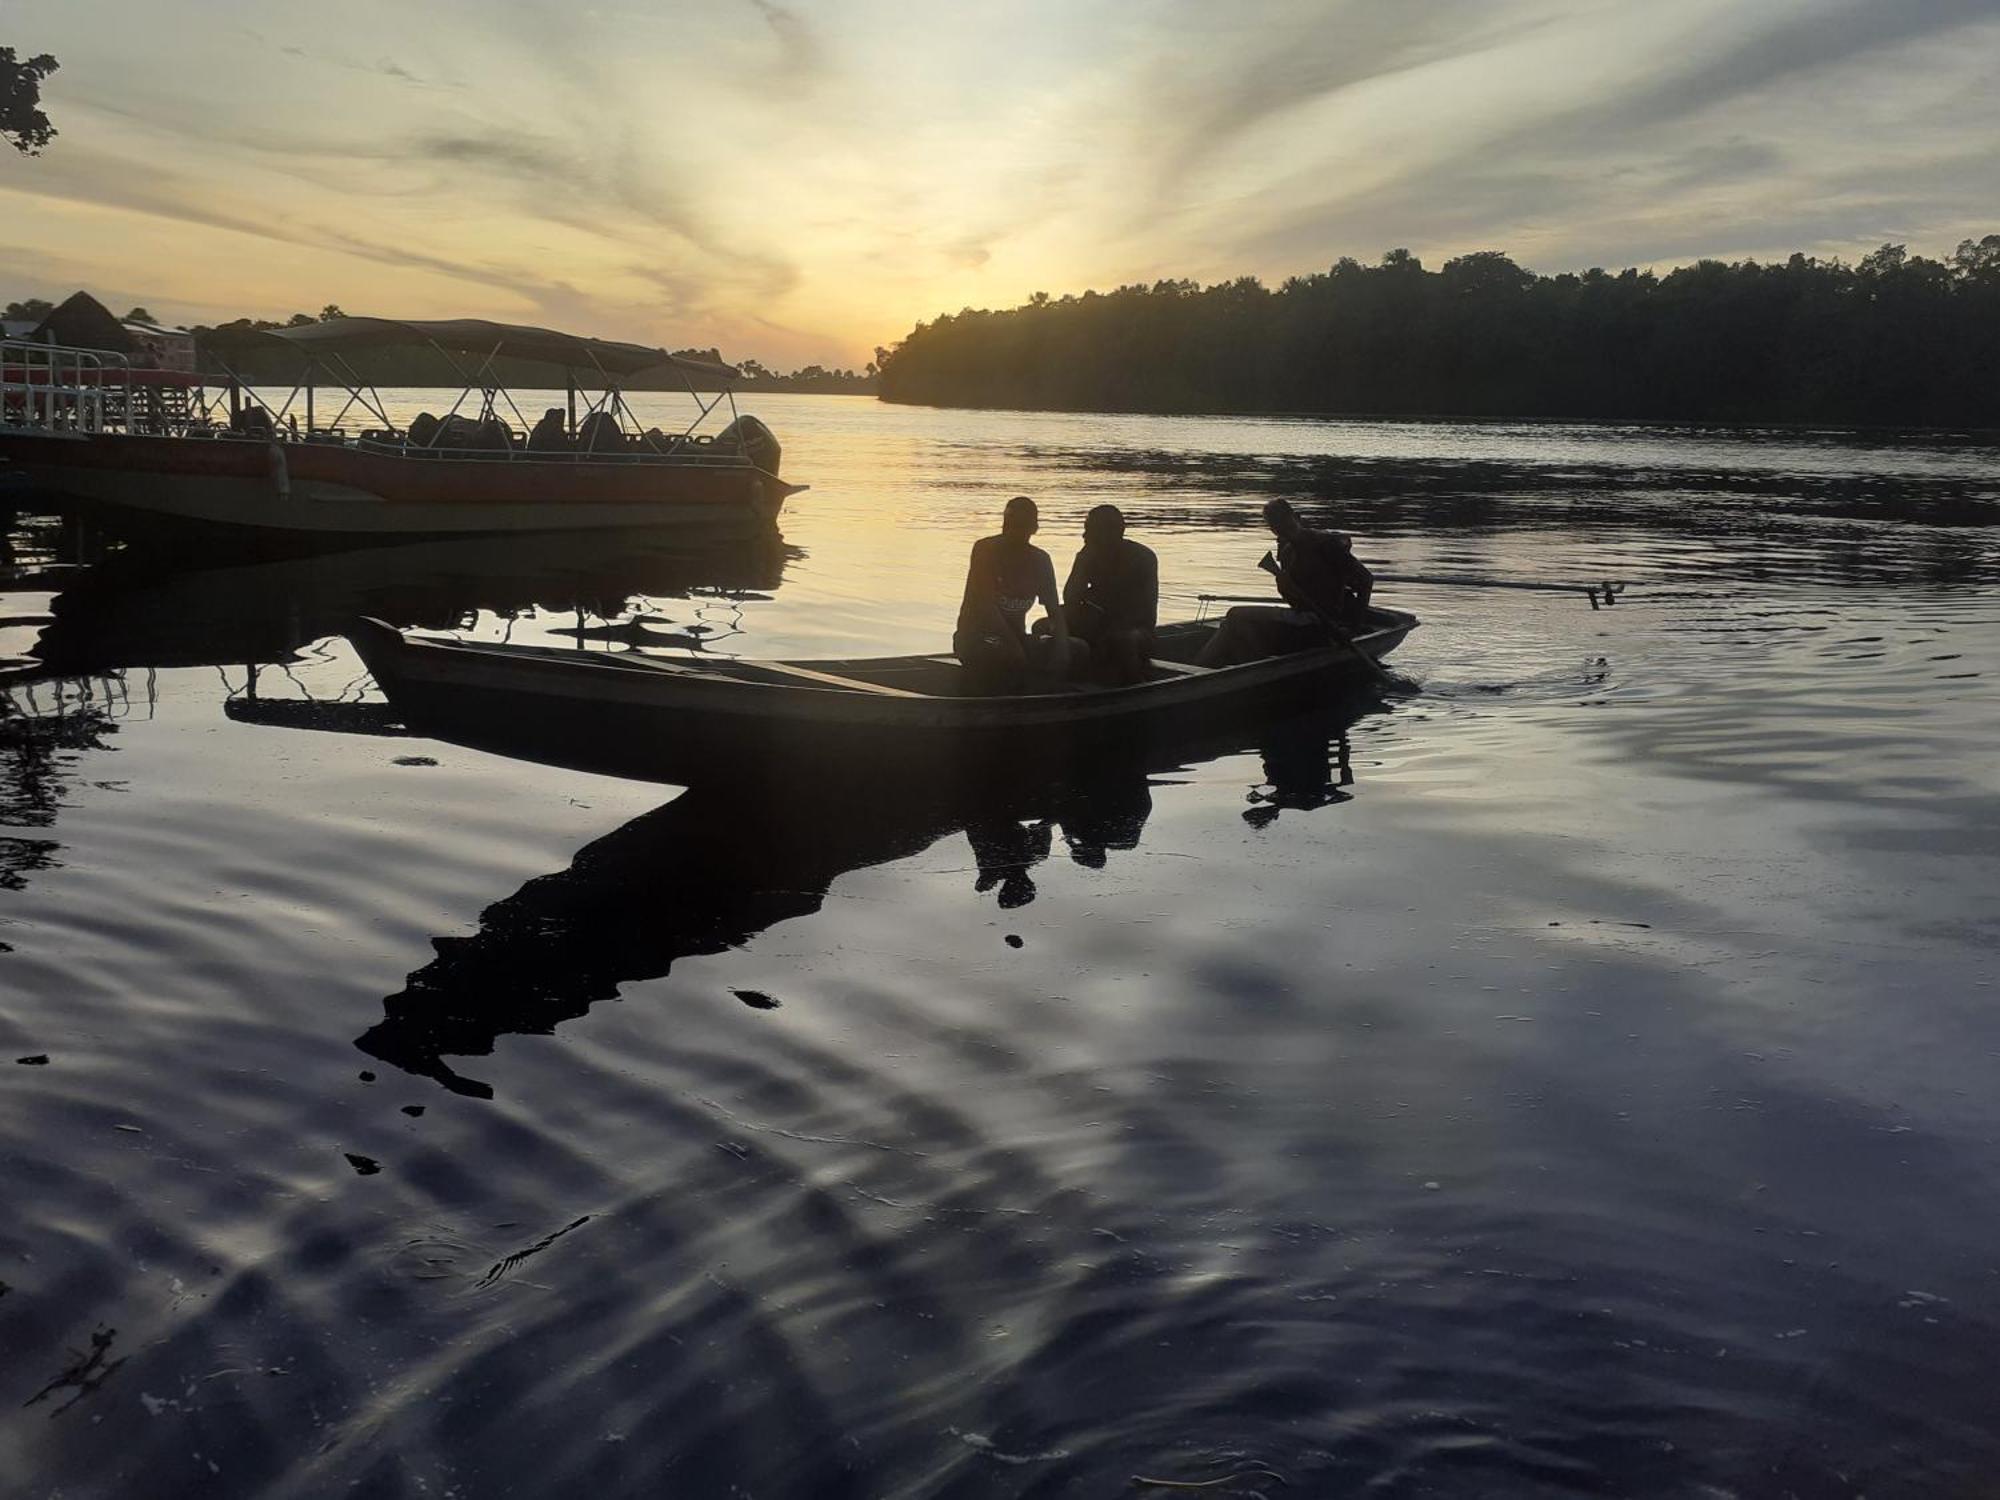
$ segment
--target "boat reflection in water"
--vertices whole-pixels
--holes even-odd
[[[151,716],[159,671],[203,667],[241,669],[221,707],[232,722],[357,734],[408,735],[392,707],[361,700],[361,679],[350,669],[319,696],[289,669],[363,613],[431,629],[470,628],[486,617],[505,626],[538,610],[575,616],[575,633],[605,630],[586,621],[616,619],[638,602],[688,597],[722,610],[777,588],[792,551],[772,538],[692,549],[629,534],[538,537],[531,548],[511,538],[459,539],[273,557],[147,543],[111,547],[71,519],[35,515],[0,528],[0,627],[11,627],[0,667],[0,891],[14,890],[52,863],[59,844],[39,833],[54,826],[80,751],[104,751],[124,720]],[[259,678],[283,669],[284,696],[259,696]]]
[[[434,631],[468,628],[484,613],[507,621],[537,609],[576,613],[580,631],[589,616],[615,620],[634,599],[685,597],[703,590],[725,595],[769,591],[779,585],[789,550],[770,540],[694,549],[620,537],[579,535],[538,538],[532,548],[509,538],[447,540],[249,560],[119,550],[70,575],[50,607],[51,618],[29,656],[47,676],[83,676],[136,669],[199,666],[277,666],[297,661],[304,649],[340,632],[358,615],[375,614]]]
[[[799,764],[793,774],[718,775],[581,849],[566,870],[536,878],[485,910],[476,934],[434,938],[436,956],[385,1002],[385,1018],[357,1040],[362,1052],[461,1094],[490,1098],[491,1085],[461,1073],[450,1060],[488,1055],[503,1035],[547,1033],[633,983],[665,976],[676,961],[740,947],[777,922],[818,912],[833,882],[850,872],[919,854],[942,839],[964,833],[976,858],[972,890],[1013,909],[1035,900],[1034,869],[1058,850],[1091,869],[1139,848],[1156,785],[1176,771],[1251,749],[1261,752],[1264,780],[1246,789],[1245,820],[1260,827],[1284,809],[1307,810],[1348,800],[1348,730],[1361,716],[1385,710],[1379,700],[1350,694],[1309,712],[1270,717],[1179,746],[1105,746],[1060,764],[955,765],[937,776],[830,774],[826,765]],[[508,748],[489,719],[471,727],[463,742],[504,754]],[[552,761],[546,736],[526,742],[527,758]],[[577,762],[597,772],[607,769],[601,745]],[[449,725],[430,722],[426,731],[453,740]],[[625,773],[648,779],[642,764]]]

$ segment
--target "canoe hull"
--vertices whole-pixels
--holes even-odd
[[[887,776],[974,776],[996,761],[1047,761],[1053,774],[1072,758],[1101,759],[1108,748],[1152,761],[1177,742],[1242,725],[1247,736],[1274,713],[1291,713],[1373,678],[1350,653],[1332,647],[1124,689],[984,698],[888,695],[742,682],[619,662],[615,656],[529,649],[489,650],[416,639],[369,620],[347,632],[384,692],[413,727],[442,738],[519,757],[683,785],[754,767],[808,770],[872,768]],[[1394,622],[1362,638],[1367,654],[1379,661],[1416,626],[1413,616],[1384,611]],[[883,663],[827,662],[813,668],[859,669]]]

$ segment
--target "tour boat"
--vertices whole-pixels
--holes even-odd
[[[1341,681],[1375,682],[1378,663],[1419,624],[1412,613],[1377,607],[1352,640],[1215,669],[1193,663],[1217,627],[1214,621],[1168,624],[1158,630],[1148,679],[1122,688],[1067,685],[1002,697],[971,692],[955,659],[947,655],[762,662],[696,655],[670,660],[640,654],[469,642],[402,632],[376,619],[362,619],[345,632],[382,690],[413,727],[446,739],[569,765],[583,757],[600,770],[684,784],[753,764],[878,765],[897,774],[1091,739],[1180,734],[1275,706],[1298,707]]]
[[[298,383],[280,406],[259,401],[241,379],[138,369],[123,354],[19,341],[0,342],[0,464],[37,490],[182,523],[322,537],[398,538],[643,528],[721,538],[770,532],[786,497],[801,488],[779,479],[780,445],[762,421],[736,413],[727,383],[734,369],[645,347],[481,320],[410,321],[338,317],[319,323],[235,335],[227,347],[298,360]],[[428,349],[450,361],[466,385],[451,411],[397,424],[347,355],[391,348]],[[682,432],[639,431],[620,386],[630,375],[664,366],[681,374],[698,413]],[[563,370],[567,404],[532,427],[491,372],[501,356]],[[697,429],[726,400],[734,420],[712,435]],[[340,405],[330,422],[316,398],[331,385]],[[706,400],[695,381],[721,387]]]

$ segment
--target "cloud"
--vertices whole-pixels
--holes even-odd
[[[525,134],[471,134],[439,131],[420,135],[410,142],[410,154],[454,164],[461,163],[490,168],[540,187],[559,187],[567,190],[574,185],[583,166],[577,157],[549,141]]]
[[[1850,60],[1963,27],[1993,22],[2000,13],[1993,0],[1843,0],[1836,4],[1819,4],[1777,19],[1745,39],[1674,67],[1669,60],[1657,81],[1593,105],[1584,115],[1623,133],[1671,124],[1720,103],[1758,92]]]
[[[1257,25],[1221,32],[1198,17],[1215,14],[1208,5],[1184,8],[1168,24],[1176,42],[1169,61],[1149,71],[1145,86],[1150,98],[1145,117],[1159,133],[1152,196],[1170,200],[1189,178],[1250,131],[1303,105],[1440,58],[1480,51],[1543,19],[1499,11],[1487,0],[1311,0],[1285,17],[1262,17]]]
[[[794,11],[771,0],[748,0],[749,4],[759,13],[776,39],[779,47],[777,71],[782,80],[796,88],[812,88],[831,74],[826,46],[817,31]]]
[[[1595,88],[1509,121],[1430,160],[1414,161],[1385,181],[1277,212],[1238,243],[1254,257],[1325,257],[1329,246],[1499,243],[1526,235],[1550,246],[1615,246],[1643,264],[1681,254],[1776,248],[1782,235],[1813,235],[1793,245],[1839,241],[1834,223],[1849,223],[1849,237],[1872,237],[1894,223],[1900,169],[1869,168],[1866,190],[1843,206],[1815,202],[1812,184],[1831,164],[1867,162],[1883,142],[1853,136],[1869,86],[1888,95],[1896,112],[1905,113],[1932,90],[1950,85],[1935,67],[1892,55],[1997,16],[1991,0],[1916,0],[1889,7],[1843,1],[1793,12],[1684,50],[1677,63],[1642,68],[1636,85],[1610,67]],[[1792,152],[1769,134],[1754,140],[1729,124],[1732,111],[1760,111],[1773,132],[1796,137],[1810,150]],[[1799,93],[1841,77],[1843,116]],[[1644,254],[1647,232],[1661,248]]]
[[[992,259],[992,251],[977,239],[968,237],[944,246],[944,254],[955,264],[974,270],[984,266]]]
[[[682,344],[765,337],[840,363],[943,309],[1170,275],[1282,274],[1405,243],[1429,259],[1498,247],[1539,268],[1791,249],[1851,255],[1889,237],[1937,252],[1999,198],[1998,0],[1320,0],[1034,0],[934,8],[914,23],[902,0],[736,0],[702,8],[623,0],[559,7],[542,0],[350,0],[338,33],[266,6],[253,33],[185,8],[99,0],[90,7],[49,7],[44,45],[65,61],[61,148],[28,168],[0,159],[0,186],[44,199],[8,201],[18,240],[116,285],[156,277],[189,288],[254,264],[259,297],[361,305],[377,295],[465,305]],[[91,204],[180,226],[121,237],[56,204]]]
[[[442,131],[419,135],[409,143],[409,156],[453,168],[471,168],[508,186],[510,212],[524,220],[558,223],[657,257],[661,230],[671,234],[706,262],[701,271],[713,282],[732,286],[748,282],[765,296],[780,296],[798,282],[798,268],[787,258],[759,246],[733,242],[710,223],[688,195],[670,189],[630,135],[595,146],[517,132]],[[649,261],[632,263],[632,273],[665,288],[686,288],[691,273]],[[468,185],[461,179],[439,184],[442,190],[464,193]]]
[[[1687,189],[1752,178],[1769,178],[1781,172],[1787,163],[1784,153],[1768,142],[1752,141],[1740,135],[1719,142],[1695,146],[1669,159],[1658,190],[1671,193]]]
[[[460,89],[463,85],[426,77],[387,57],[380,57],[373,64],[295,45],[287,45],[275,49],[282,55],[330,67],[367,75],[391,77],[420,89],[441,90]],[[259,41],[264,40],[253,32],[246,32]]]

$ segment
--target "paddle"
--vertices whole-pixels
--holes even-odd
[[[1392,689],[1402,688],[1404,684],[1354,643],[1351,635],[1340,627],[1324,609],[1301,589],[1297,591],[1305,603],[1306,610],[1318,618],[1335,642],[1341,646],[1367,669],[1381,686]],[[1267,551],[1258,564],[1259,568],[1277,578],[1282,576],[1281,569],[1272,554]],[[1296,601],[1287,598],[1286,602],[1297,606]]]
[[[1418,574],[1414,575],[1376,574],[1376,581],[1442,586],[1474,587],[1556,592],[1581,592],[1589,598],[1593,611],[1603,605],[1615,604],[1617,594],[1625,588],[1626,584],[1607,581],[1600,584],[1563,584],[1532,581],[1441,575]]]
[[[1425,585],[1507,589],[1583,594],[1589,598],[1593,609],[1614,604],[1617,596],[1630,586],[1625,583],[1608,581],[1595,585],[1432,575],[1410,575],[1375,573],[1374,581]],[[1215,594],[1196,594],[1196,601],[1206,603],[1257,603],[1268,602],[1257,596],[1230,596]]]

